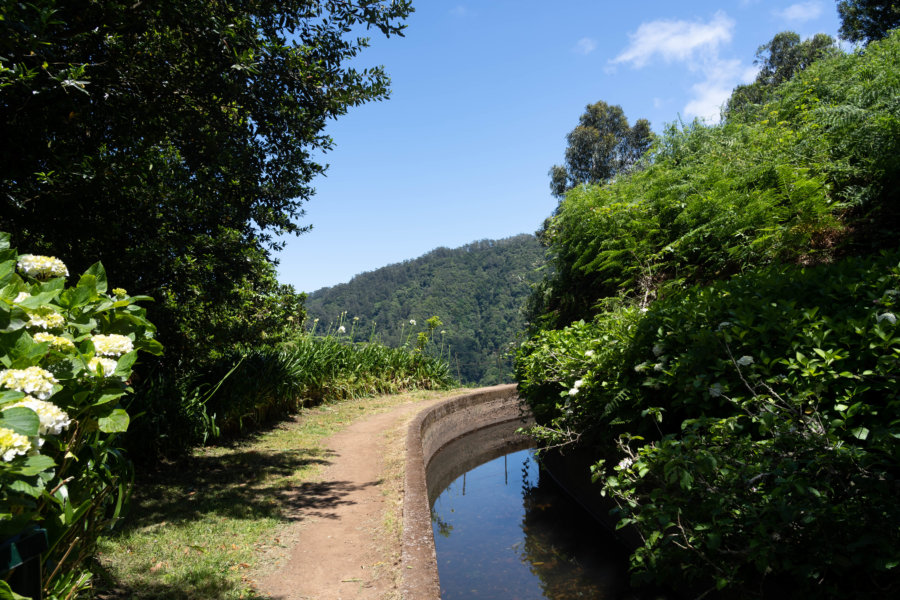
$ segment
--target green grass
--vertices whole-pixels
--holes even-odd
[[[102,541],[95,571],[97,598],[105,599],[263,600],[251,585],[253,573],[263,559],[286,551],[288,544],[281,534],[296,516],[296,508],[312,506],[327,508],[339,490],[319,478],[331,459],[321,441],[356,420],[410,402],[449,396],[459,391],[421,392],[361,399],[307,409],[294,418],[232,444],[198,449],[186,458],[140,475],[129,514],[117,533]],[[403,465],[389,454],[385,490],[389,494],[399,494],[398,478],[402,477]],[[386,514],[384,520],[385,535],[395,539],[399,531],[399,514]]]

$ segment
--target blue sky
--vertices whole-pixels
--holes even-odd
[[[391,99],[358,107],[328,126],[337,148],[323,157],[331,169],[314,183],[317,193],[307,205],[303,223],[314,226],[311,232],[290,239],[279,257],[279,280],[307,292],[351,280],[357,274],[421,255],[439,246],[456,247],[480,239],[497,239],[536,230],[557,204],[549,192],[548,168],[563,161],[566,136],[587,104],[601,100],[622,106],[630,121],[647,117],[656,131],[677,119],[718,119],[719,108],[735,85],[753,79],[755,49],[781,31],[791,29],[805,38],[821,31],[836,36],[839,25],[834,0],[787,1],[737,0],[683,2],[576,0],[417,0],[404,37],[385,39],[373,30],[371,47],[363,52],[356,66],[384,65],[392,80]]]

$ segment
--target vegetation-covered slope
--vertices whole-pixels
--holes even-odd
[[[436,331],[435,342],[448,352],[452,370],[463,382],[487,385],[511,380],[509,361],[506,356],[510,346],[524,326],[523,305],[539,275],[536,271],[543,263],[544,251],[534,236],[525,234],[502,240],[481,240],[456,249],[439,248],[419,258],[358,275],[351,282],[313,292],[306,301],[309,319],[319,318],[318,332],[336,328],[343,312],[347,326],[352,322],[356,339],[368,338],[372,332],[389,345],[403,345],[413,329],[408,321],[417,320],[420,327],[425,319],[437,314],[444,324]]]
[[[601,185],[579,187],[568,193],[545,230],[555,269],[533,301],[533,335],[517,356],[517,378],[548,442],[579,445],[594,454],[593,474],[604,492],[618,501],[622,523],[636,526],[645,543],[631,557],[636,575],[703,594],[720,590],[724,598],[883,598],[900,592],[900,505],[895,501],[900,484],[900,334],[897,311],[900,294],[900,212],[900,31],[855,53],[826,56],[766,92],[760,102],[733,103],[724,123],[712,126],[695,123],[669,127],[638,170]]]

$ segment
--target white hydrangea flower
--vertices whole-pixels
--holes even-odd
[[[894,325],[897,321],[896,315],[890,312],[885,312],[877,315],[876,319],[878,323],[879,323],[885,320]]]
[[[73,342],[67,338],[44,332],[36,332],[33,336],[34,341],[38,343],[50,343],[51,349],[61,352],[71,352],[76,350],[75,346]]]
[[[13,460],[17,455],[23,455],[31,450],[31,443],[27,437],[17,433],[10,429],[4,427],[0,427],[0,452],[4,461],[9,462]]]
[[[29,396],[27,396],[20,401],[5,407],[4,410],[9,408],[20,407],[26,407],[36,412],[40,420],[39,435],[58,435],[72,423],[67,413],[54,404],[49,402],[38,400]]]
[[[47,256],[26,254],[19,256],[18,267],[29,276],[39,279],[62,276],[68,276],[68,270],[65,264],[60,260],[52,256]]]
[[[588,350],[585,352],[585,356],[589,358],[594,356],[595,354],[596,353],[592,350]]]
[[[641,373],[645,371],[647,367],[646,363],[642,363],[640,364],[639,364],[634,367],[634,371],[637,373]]]
[[[736,360],[736,363],[741,366],[747,366],[754,363],[753,357],[745,355]]]
[[[415,326],[417,323],[415,319],[410,319],[409,322],[412,326]]]
[[[0,372],[0,386],[10,389],[30,394],[41,400],[45,400],[51,396],[53,392],[53,385],[58,382],[51,373],[39,367],[29,367],[25,369],[10,369]]]
[[[95,375],[99,367],[102,377],[112,377],[116,371],[117,361],[112,359],[101,357],[93,357],[88,362],[88,367],[91,373]]]
[[[343,325],[338,327],[338,333],[345,333],[346,331],[345,325],[344,327]]]
[[[655,356],[659,357],[664,351],[664,349],[662,345],[657,343],[652,347],[652,351]]]
[[[31,297],[31,296],[32,295],[27,292],[23,291],[24,292],[19,292],[15,299],[14,298],[14,303],[18,304]]]
[[[94,346],[95,354],[103,356],[120,356],[133,350],[133,344],[131,339],[126,336],[117,334],[110,334],[106,335],[92,335],[91,340]]]
[[[26,328],[53,329],[57,329],[65,326],[65,318],[51,308],[47,307],[40,307],[34,310],[28,311],[29,320],[26,324]]]

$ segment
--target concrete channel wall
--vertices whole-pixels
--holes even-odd
[[[406,442],[406,474],[403,507],[402,558],[401,562],[402,578],[402,600],[439,600],[440,592],[426,476],[427,468],[431,459],[440,449],[461,436],[495,424],[522,418],[528,416],[520,404],[515,384],[478,389],[435,405],[418,414],[410,425]]]

